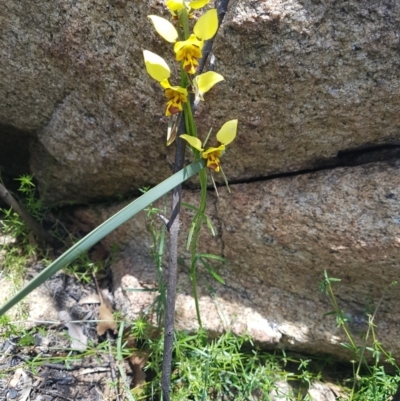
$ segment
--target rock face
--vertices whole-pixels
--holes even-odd
[[[227,119],[240,118],[240,134],[227,159],[225,169],[231,180],[242,180],[315,167],[337,155],[342,150],[392,142],[398,139],[400,93],[399,38],[400,15],[394,0],[371,1],[361,6],[358,1],[306,1],[288,0],[254,1],[231,1],[228,14],[215,43],[216,68],[226,79],[208,95],[197,116],[201,133],[206,134],[212,125],[217,130]],[[114,0],[107,3],[102,0],[69,2],[63,0],[56,2],[9,2],[0,12],[2,43],[0,98],[0,123],[37,136],[37,143],[32,145],[31,167],[48,202],[83,202],[128,193],[144,185],[156,184],[168,176],[173,150],[165,147],[166,120],[163,116],[163,95],[159,88],[146,74],[143,63],[142,49],[152,50],[167,58],[172,66],[171,49],[155,33],[146,15],[165,13],[162,2],[153,0],[142,2]]]
[[[343,281],[337,286],[337,295],[343,309],[353,318],[352,329],[356,334],[365,331],[365,311],[376,305],[388,285],[398,278],[400,236],[399,215],[399,113],[400,102],[399,7],[395,0],[359,1],[233,0],[215,43],[216,68],[226,79],[209,93],[196,115],[202,135],[230,119],[239,118],[239,135],[224,158],[224,169],[232,184],[233,195],[224,194],[218,199],[210,192],[209,212],[218,231],[214,241],[205,236],[201,247],[230,260],[220,271],[227,285],[220,285],[201,272],[199,276],[201,310],[210,330],[218,332],[230,327],[237,332],[248,330],[260,343],[312,352],[345,353],[338,344],[343,340],[332,319],[322,315],[332,309],[317,289],[324,270]],[[0,147],[1,167],[18,171],[7,154],[30,151],[30,163],[43,197],[50,204],[91,202],[130,193],[143,185],[155,185],[170,175],[174,149],[165,147],[166,120],[161,89],[144,72],[142,49],[155,51],[173,64],[171,50],[155,33],[146,16],[165,13],[162,1],[150,0],[145,2],[89,0],[64,1],[10,2],[0,9],[1,55],[0,62],[0,141],[10,134],[16,136],[15,146]],[[125,290],[156,279],[143,217],[131,221],[103,242],[108,247],[117,242],[123,251],[114,265],[115,289],[120,306],[133,315],[139,313],[151,300],[151,294],[141,298]],[[399,357],[400,351],[397,339],[399,294],[397,290],[386,294],[377,317],[379,339]],[[181,327],[196,328],[189,275],[181,268],[177,318]],[[106,208],[82,209],[75,214],[90,225],[98,224],[121,205]],[[345,156],[348,150],[374,148],[369,160],[365,154]],[[187,202],[196,203],[196,191],[185,191]],[[327,169],[305,174],[305,170]]]
[[[399,325],[399,291],[397,287],[390,288],[392,282],[398,280],[400,237],[400,161],[391,164],[379,163],[352,168],[341,168],[309,174],[233,186],[233,193],[217,198],[211,194],[208,213],[212,216],[217,235],[212,241],[205,233],[201,251],[210,252],[224,257],[229,261],[218,272],[227,285],[220,285],[202,268],[198,273],[200,306],[204,324],[210,331],[215,332],[231,329],[238,333],[247,331],[260,343],[310,352],[330,352],[338,356],[346,356],[346,350],[337,344],[347,341],[332,317],[323,317],[334,308],[319,290],[325,268],[330,276],[343,281],[333,286],[339,305],[350,319],[350,327],[355,338],[361,339],[367,328],[367,313],[372,314],[379,301],[383,297],[376,319],[378,337],[395,355],[400,356],[400,347],[397,340]],[[154,299],[153,293],[130,292],[157,281],[155,268],[149,252],[151,244],[150,235],[143,231],[146,222],[144,214],[140,217],[133,219],[108,237],[103,243],[110,249],[113,243],[119,243],[123,252],[113,266],[115,290],[120,307],[130,316],[136,316],[147,308]],[[177,320],[181,327],[196,328],[195,312],[188,269],[182,267],[180,274]],[[112,208],[78,209],[75,214],[85,223],[93,222],[97,225],[119,209],[120,205]],[[191,219],[186,215],[182,230],[182,250]],[[186,191],[185,202],[196,204],[198,193]]]

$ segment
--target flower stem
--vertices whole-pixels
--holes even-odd
[[[163,401],[170,401],[170,390],[174,328],[175,306],[177,282],[177,251],[179,230],[181,195],[181,184],[173,190],[172,207],[172,213],[170,221],[168,225],[170,232],[168,280],[167,285],[167,300],[165,321],[164,348],[162,370],[162,389]],[[195,261],[193,256],[197,254],[197,246],[198,238],[206,206],[207,188],[207,174],[205,169],[202,169],[199,175],[201,190],[201,197],[199,210],[196,216],[194,238],[195,248],[192,248],[192,257],[191,270],[194,273],[192,283],[193,285],[197,316],[201,328],[200,314],[197,295],[196,278],[196,269],[197,255]],[[197,137],[197,131],[192,112],[193,96],[191,96],[190,101],[184,104],[183,118],[178,130],[174,170],[175,171],[182,169],[185,153],[185,142],[178,136],[186,132],[189,134]],[[189,36],[189,20],[186,8],[179,14],[179,21],[181,28],[179,35],[183,35],[185,41]],[[220,24],[226,12],[226,7],[230,0],[221,0],[216,2]],[[201,73],[203,69],[212,45],[212,41],[210,41],[209,51],[204,52],[197,73]],[[181,66],[181,79],[182,87],[186,87],[189,81],[186,73]],[[200,152],[194,154],[197,161],[201,157]]]
[[[195,303],[197,318],[200,329],[202,325],[199,304],[198,300],[197,285],[197,273],[196,269],[198,257],[197,252],[199,236],[201,227],[204,220],[204,215],[206,207],[207,201],[207,174],[206,169],[204,169],[199,172],[199,178],[201,190],[200,205],[198,211],[193,219],[194,228],[190,247],[191,255],[190,278],[192,282],[192,286]]]

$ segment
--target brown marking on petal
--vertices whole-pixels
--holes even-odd
[[[173,105],[171,105],[167,110],[169,111],[170,115],[173,115],[179,113],[182,109],[183,108],[176,107]]]
[[[192,74],[194,74],[197,70],[198,66],[196,66],[190,63],[190,64],[185,65],[184,68],[185,72]]]
[[[220,168],[219,169],[220,163],[219,159],[212,156],[207,158],[207,167],[214,170],[214,171],[219,172]]]
[[[207,164],[207,167],[217,172],[221,171],[220,170],[220,168],[219,164],[213,163],[211,164]]]

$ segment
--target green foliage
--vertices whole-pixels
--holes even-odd
[[[48,208],[44,206],[43,202],[43,198],[37,196],[35,185],[33,182],[33,175],[22,175],[16,180],[20,182],[19,190],[18,188],[19,194],[23,194],[22,201],[22,203],[27,212],[37,221],[42,222],[45,215],[48,210]]]
[[[43,204],[43,200],[37,196],[35,185],[33,181],[33,176],[29,175],[23,175],[16,180],[19,181],[18,195],[18,199],[22,206],[36,221],[41,222],[43,221],[44,217],[48,210]],[[19,215],[10,208],[0,208],[0,212],[2,215],[0,222],[0,231],[4,234],[9,235],[25,244],[29,244],[29,231]]]
[[[190,333],[183,331],[176,333],[171,384],[171,400],[252,400],[254,394],[258,394],[259,400],[270,400],[270,391],[277,390],[277,381],[288,380],[297,381],[301,389],[304,385],[307,390],[311,382],[320,377],[309,369],[309,361],[290,358],[291,364],[298,367],[298,374],[284,369],[286,359],[278,355],[260,351],[255,347],[248,335],[236,336],[232,333],[228,332],[215,339],[209,339],[206,331],[202,329],[195,333]],[[146,384],[142,400],[158,400],[161,377],[161,366],[163,355],[163,344],[161,338],[141,337],[144,348],[148,348],[151,352],[148,364],[145,369],[154,379]],[[132,329],[134,334],[152,333],[142,319],[139,326]],[[307,400],[302,395],[292,394],[290,400]]]
[[[359,401],[365,400],[378,401],[387,401],[396,391],[400,383],[399,371],[396,377],[385,372],[384,366],[373,366],[368,375],[360,376],[357,383],[358,391],[354,395],[353,399]]]
[[[163,207],[162,209],[155,207],[151,204],[145,210],[147,223],[146,228],[151,235],[152,243],[150,248],[150,252],[156,266],[157,279],[158,285],[158,295],[151,306],[147,310],[156,310],[157,323],[160,327],[163,321],[166,305],[166,289],[163,274],[163,258],[165,249],[166,233],[166,226],[162,220],[167,213],[166,199],[163,196]],[[145,194],[149,189],[149,187],[144,187],[139,190]]]
[[[13,278],[15,285],[21,284],[26,267],[31,257],[35,255],[35,248],[30,246],[24,247],[10,246],[10,243],[0,248],[0,250],[4,250],[4,258],[2,261],[2,269],[3,273]]]
[[[28,243],[28,237],[29,231],[28,229],[18,214],[11,208],[8,209],[0,208],[0,212],[2,215],[0,222],[0,233],[11,236],[12,238],[19,239],[23,242]]]
[[[4,316],[0,316],[0,332],[3,338],[8,338],[17,334],[19,330],[17,326],[11,323],[11,319],[7,316],[3,315]]]
[[[0,339],[11,339],[15,342],[20,346],[31,346],[35,344],[35,340],[34,336],[37,330],[36,328],[26,330],[22,328],[17,326],[16,324],[12,322],[10,318],[6,316],[0,316]]]
[[[148,324],[147,320],[142,317],[140,317],[134,321],[130,329],[130,331],[133,337],[134,338],[138,340],[146,340],[148,337],[148,333],[150,328],[152,327]]]
[[[75,277],[79,281],[84,283],[88,283],[92,281],[93,276],[99,273],[104,268],[102,263],[93,263],[90,258],[87,252],[86,252],[78,256],[73,262],[66,266],[65,272]]]
[[[23,346],[27,346],[27,347],[31,346],[35,344],[35,340],[34,335],[30,332],[26,332],[18,341],[18,345]]]
[[[196,213],[188,235],[188,247],[191,251],[191,265],[187,267],[183,258],[179,258],[179,263],[188,268],[191,280],[193,284],[193,292],[199,321],[201,322],[200,314],[198,305],[197,288],[197,267],[199,263],[204,267],[205,271],[209,273],[215,280],[221,284],[225,284],[224,280],[217,272],[218,268],[227,261],[222,257],[217,255],[205,253],[197,253],[198,236],[201,225],[205,223],[213,235],[215,235],[215,231],[211,221],[200,209],[187,203],[182,203],[182,206]],[[166,291],[164,280],[162,264],[165,250],[166,231],[165,218],[164,216],[168,213],[165,198],[161,209],[151,205],[144,210],[146,214],[147,221],[146,228],[151,235],[152,243],[150,251],[156,265],[156,268],[159,294],[152,305],[145,310],[156,310],[158,325],[161,327],[165,309]],[[144,187],[139,190],[145,194],[150,188]]]
[[[349,326],[351,322],[350,315],[340,308],[332,286],[340,282],[340,279],[330,277],[325,269],[324,272],[324,278],[320,286],[320,291],[327,295],[334,309],[330,312],[326,313],[325,316],[335,316],[337,326],[343,330],[348,341],[340,344],[353,353],[353,371],[352,386],[350,394],[347,399],[350,401],[360,400],[364,401],[387,400],[389,395],[393,395],[396,391],[400,383],[400,370],[390,352],[386,351],[378,340],[374,320],[381,304],[384,296],[390,287],[397,285],[397,282],[392,282],[390,286],[386,288],[375,308],[372,314],[367,314],[368,322],[368,327],[361,345],[357,345],[356,339],[352,333]],[[385,365],[390,367],[395,371],[395,375],[390,375],[385,372]]]

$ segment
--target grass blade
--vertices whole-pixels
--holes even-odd
[[[11,308],[58,271],[72,261],[82,253],[86,251],[103,238],[149,205],[198,172],[205,167],[205,160],[199,160],[179,171],[150,190],[118,212],[103,223],[79,241],[41,272],[13,297],[0,308],[0,316],[7,312]]]

